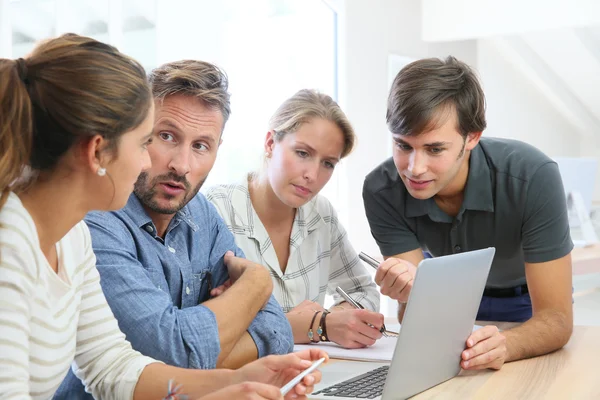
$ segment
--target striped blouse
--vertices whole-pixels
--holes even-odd
[[[77,224],[57,244],[59,262],[57,274],[50,266],[40,248],[35,224],[17,196],[11,193],[6,204],[0,211],[0,399],[49,399],[61,383],[72,363],[74,371],[95,398],[110,399],[131,399],[140,374],[145,366],[156,361],[133,350],[121,332],[102,292],[88,229],[84,222]]]
[[[247,182],[239,184],[215,186],[207,190],[206,198],[213,203],[235,237],[236,244],[243,250],[247,259],[266,266],[270,271],[274,284],[273,294],[282,307],[284,312],[288,312],[306,299],[323,305],[327,294],[333,295],[335,305],[344,301],[335,290],[337,285],[343,289],[355,300],[361,302],[364,307],[374,311],[379,311],[379,292],[369,273],[360,261],[332,205],[325,197],[318,195],[297,210],[293,224],[290,241],[290,254],[284,274],[281,268],[269,235],[256,213],[251,201]]]

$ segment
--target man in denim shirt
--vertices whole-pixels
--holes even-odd
[[[125,208],[116,212],[92,212],[85,218],[91,233],[103,290],[121,329],[137,351],[171,365],[193,368],[236,368],[264,355],[288,353],[293,349],[293,338],[290,326],[279,305],[271,295],[272,285],[267,269],[246,259],[223,221],[211,204],[198,192],[214,163],[225,123],[230,112],[227,78],[216,66],[199,61],[181,61],[163,65],[152,72],[151,77],[156,106],[153,142],[147,147],[153,166],[141,174]],[[89,398],[78,379],[70,372],[54,398]],[[140,143],[140,151],[146,151],[144,143]]]

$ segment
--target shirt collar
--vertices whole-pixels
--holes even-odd
[[[322,217],[318,211],[317,206],[317,198],[316,196],[304,205],[297,209],[296,216],[295,215],[294,225],[297,226],[298,230],[302,230],[305,236],[306,236],[313,231],[319,228],[324,222]]]
[[[478,144],[471,152],[469,162],[469,170],[465,190],[465,194],[461,211],[466,209],[493,212],[494,207],[490,169],[482,149]],[[427,215],[434,221],[439,222],[448,222],[448,216],[435,204],[435,200],[431,198],[424,200],[416,199],[405,190],[406,201],[405,202],[405,215],[408,217],[417,217]],[[398,177],[399,184],[404,185],[401,179]]]
[[[471,152],[469,163],[469,173],[466,186],[462,209],[466,209],[493,212],[494,207],[491,172],[481,145],[477,145]]]
[[[294,219],[290,239],[290,245],[295,248],[299,247],[303,240],[312,232],[325,223],[317,208],[317,196],[310,201],[297,209]],[[246,233],[248,237],[256,240],[260,245],[261,251],[269,246],[271,242],[269,235],[259,218],[253,206],[252,206],[248,188],[248,182],[246,180],[240,184],[246,189],[246,200],[252,212],[253,222],[249,221],[244,223]]]
[[[148,215],[138,197],[133,192],[129,198],[127,203],[123,211],[131,218],[138,227],[147,231],[148,226],[152,227],[153,231],[148,233],[156,234],[156,229],[152,220]],[[188,203],[180,210],[176,213],[167,230],[168,232],[178,226],[182,220],[188,224],[192,230],[197,231],[198,227],[192,219]]]

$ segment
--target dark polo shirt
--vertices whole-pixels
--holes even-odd
[[[565,195],[558,167],[555,162],[533,146],[514,140],[491,138],[482,138],[479,144],[472,150],[469,162],[469,172],[462,206],[456,218],[449,216],[439,208],[433,198],[422,200],[414,199],[406,189],[391,158],[379,165],[366,177],[363,188],[363,197],[366,213],[372,234],[384,256],[390,256],[421,248],[436,256],[446,255],[494,246],[496,251],[487,284],[490,288],[504,288],[517,286],[526,283],[524,263],[539,263],[554,260],[567,255],[573,248],[569,228]]]

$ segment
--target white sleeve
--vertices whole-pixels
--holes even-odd
[[[31,249],[19,248],[15,246],[15,241],[7,238],[23,235],[22,231],[3,224],[0,230],[0,399],[30,399],[29,347],[31,304],[34,298],[35,283],[37,278],[37,265]],[[22,245],[24,240],[18,240]]]
[[[75,361],[73,368],[74,373],[85,385],[86,391],[91,392],[95,398],[110,399],[132,399],[136,384],[145,366],[159,361],[144,356],[132,349],[131,345],[120,330],[117,322],[105,298],[100,285],[100,277],[95,265],[96,259],[91,248],[91,241],[88,228],[85,224],[81,224],[86,244],[86,261],[84,276],[81,289],[82,295],[80,314],[78,325]]]

